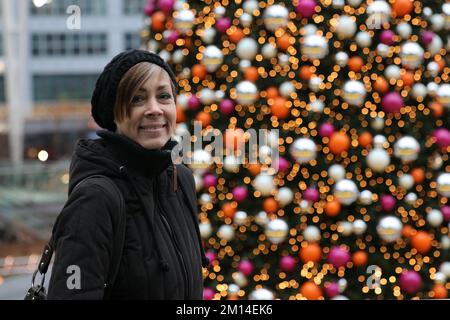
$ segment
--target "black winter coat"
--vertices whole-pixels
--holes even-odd
[[[77,183],[90,175],[105,175],[112,179],[122,192],[126,208],[126,232],[122,258],[118,275],[112,290],[111,299],[203,299],[203,285],[202,264],[205,268],[208,263],[201,241],[196,210],[197,206],[193,174],[183,165],[172,165],[170,151],[177,143],[170,140],[162,150],[147,150],[132,140],[122,135],[102,130],[97,133],[101,138],[96,140],[82,139],[78,143],[72,159],[70,171],[69,194]],[[49,286],[48,299],[104,299],[105,283],[113,250],[114,226],[110,213],[117,209],[112,206],[113,200],[108,192],[88,180],[77,188],[76,196],[67,203],[60,216],[55,235],[56,245],[56,254]],[[71,275],[66,268],[72,265],[80,266],[81,289],[69,289],[66,282]],[[183,186],[190,186],[186,197],[177,183],[176,176],[183,182]]]

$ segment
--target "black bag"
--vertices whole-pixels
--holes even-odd
[[[113,254],[105,287],[104,299],[108,299],[110,297],[115,280],[120,266],[125,238],[126,224],[125,206],[123,197],[121,191],[111,179],[105,176],[99,175],[94,175],[86,178],[79,182],[72,191],[71,196],[79,186],[86,181],[94,179],[100,184],[104,186],[106,190],[114,190],[113,198],[119,200],[119,204],[118,217],[116,217],[116,232],[114,240]],[[57,218],[53,228],[51,239],[47,245],[46,245],[37,269],[34,273],[32,279],[32,285],[26,295],[24,300],[46,300],[47,296],[46,290],[44,286],[46,272],[47,272],[56,245],[55,240],[55,235],[58,222],[58,218]],[[42,277],[40,284],[35,284],[36,277],[39,272]]]

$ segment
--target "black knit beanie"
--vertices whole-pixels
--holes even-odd
[[[168,73],[175,88],[176,92],[178,88],[176,77],[169,66],[160,56],[155,53],[143,50],[137,50],[133,49],[121,53],[115,56],[106,66],[97,80],[91,101],[91,112],[94,119],[99,126],[114,132],[116,128],[114,121],[114,113],[113,109],[116,101],[116,97],[118,86],[122,78],[130,68],[139,63],[144,62],[149,62],[158,65]]]

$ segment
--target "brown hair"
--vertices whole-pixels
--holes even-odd
[[[116,95],[116,101],[114,107],[114,119],[121,120],[129,116],[133,98],[138,91],[149,79],[153,78],[158,79],[165,70],[155,64],[148,62],[142,62],[135,65],[127,71],[119,83]],[[172,81],[170,80],[174,102],[176,98],[176,90]]]

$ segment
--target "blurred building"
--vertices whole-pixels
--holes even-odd
[[[15,92],[29,97],[31,106],[30,110],[23,111],[25,120],[24,127],[24,159],[36,159],[40,150],[46,150],[51,161],[70,156],[77,138],[88,136],[95,129],[95,125],[90,119],[90,98],[97,77],[109,60],[116,54],[126,49],[140,48],[140,31],[144,24],[143,8],[147,0],[13,0],[17,1],[28,1],[25,29],[24,29],[27,45],[26,57],[21,60],[26,66],[24,76],[28,81],[29,93]],[[8,144],[10,131],[8,127],[8,95],[5,86],[5,76],[8,66],[3,60],[5,49],[5,29],[4,16],[0,13],[0,146],[0,161],[10,159]],[[67,26],[73,12],[67,9],[74,4],[80,9],[80,29],[74,30]]]

